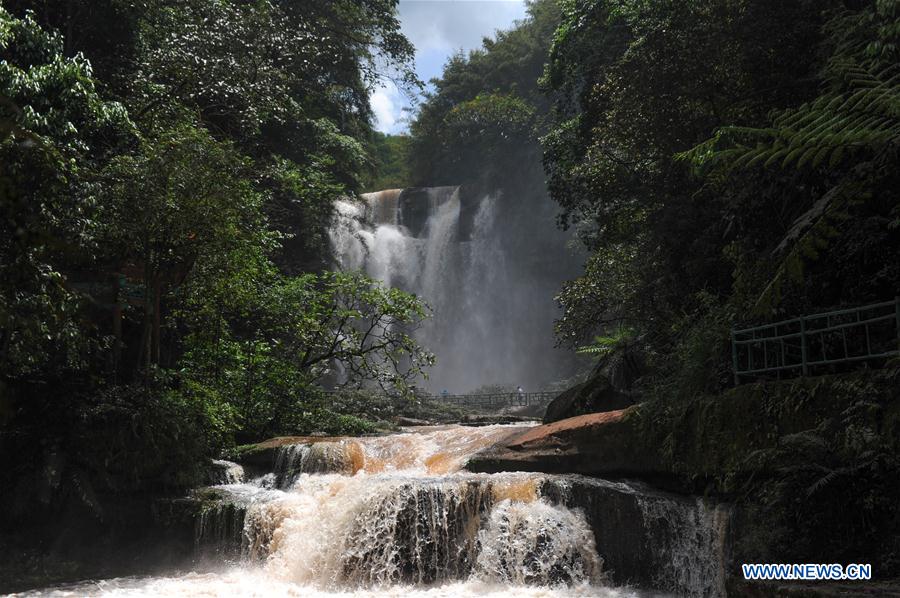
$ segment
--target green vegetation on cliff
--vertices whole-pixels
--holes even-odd
[[[900,408],[900,371],[895,368],[882,371],[820,377],[786,382],[749,385],[675,405],[656,403],[647,406],[638,425],[645,443],[659,443],[664,464],[681,480],[682,488],[726,497],[737,505],[734,535],[735,562],[815,562],[827,557],[837,562],[873,562],[880,580],[900,575],[900,521],[895,506],[900,498]]]
[[[892,299],[900,288],[900,261],[888,258],[900,252],[900,197],[897,192],[898,126],[897,118],[898,2],[704,0],[700,2],[633,2],[625,0],[530,1],[528,18],[474,52],[450,59],[411,127],[413,180],[463,180],[516,194],[518,184],[530,184],[539,158],[551,197],[561,208],[560,223],[574,230],[589,253],[582,275],[568,282],[557,296],[563,310],[557,324],[559,342],[592,351],[595,339],[628,330],[627,350],[648,365],[639,388],[674,387],[685,397],[729,385],[728,329],[734,324],[760,322],[837,307]]]
[[[686,396],[728,384],[727,329],[736,322],[764,321],[828,308],[891,299],[900,287],[896,253],[900,247],[896,162],[897,155],[897,2],[747,2],[728,0],[682,3],[597,0],[565,3],[564,19],[556,34],[544,81],[554,98],[553,125],[543,140],[550,193],[564,209],[564,221],[577,229],[592,253],[583,276],[567,285],[559,296],[565,311],[558,326],[562,341],[588,343],[597,330],[627,324],[648,356],[650,382],[657,382],[670,394],[672,384]]]
[[[560,15],[557,3],[551,0],[528,1],[528,17],[511,30],[499,32],[493,39],[485,39],[483,48],[465,55],[460,53],[452,57],[445,66],[442,76],[434,81],[434,92],[426,95],[410,128],[409,154],[412,182],[417,185],[440,185],[471,184],[490,192],[500,189],[514,194],[528,191],[535,186],[542,187],[543,176],[539,141],[549,104],[538,83]]]
[[[410,153],[409,148],[410,136],[402,135],[392,135],[373,131],[373,174],[363,181],[363,190],[368,191],[376,191],[388,189],[403,188],[412,186],[409,168]]]

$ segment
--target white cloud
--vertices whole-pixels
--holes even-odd
[[[511,28],[516,20],[526,18],[525,0],[399,0],[399,15],[402,31],[416,48],[416,70],[420,79],[427,83],[430,79],[441,76],[443,66],[452,54],[460,50],[467,51],[481,47],[483,38],[494,35],[497,30]],[[376,129],[386,133],[399,133],[406,130],[407,123],[404,119],[404,109],[411,109],[410,102],[391,81],[385,80],[371,92],[370,101],[376,120]]]
[[[398,121],[401,115],[402,99],[398,90],[392,82],[388,81],[383,81],[381,85],[374,90],[370,97],[370,103],[375,116],[376,121],[375,126],[377,130],[387,133],[393,133],[398,131]]]
[[[496,30],[510,28],[514,21],[525,17],[525,3],[521,0],[401,0],[399,4],[399,13],[403,32],[413,44],[419,52],[435,49],[447,50],[448,55],[454,51],[462,49],[466,51],[480,47],[484,37],[493,35]]]

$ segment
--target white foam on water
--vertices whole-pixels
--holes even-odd
[[[271,579],[265,573],[253,568],[235,568],[221,573],[188,573],[181,576],[165,577],[131,577],[76,584],[40,592],[14,595],[22,596],[131,598],[155,596],[174,598],[209,598],[240,597],[355,598],[382,597],[389,598],[460,598],[475,597],[500,598],[572,598],[581,597],[604,598],[637,598],[640,594],[626,589],[600,588],[590,586],[549,588],[543,587],[514,587],[477,581],[454,582],[425,588],[405,585],[373,589],[360,589],[329,591],[308,585],[300,585]]]
[[[576,491],[569,481],[583,478],[522,472],[488,474],[467,472],[462,469],[468,457],[525,427],[496,425],[480,427],[448,426],[415,429],[384,437],[314,439],[280,448],[277,472],[247,482],[212,486],[198,520],[199,541],[215,547],[215,569],[154,577],[128,577],[49,588],[23,596],[508,596],[539,597],[590,596],[609,598],[652,595],[610,585],[595,543],[595,531],[583,510],[566,505],[578,502],[553,500],[541,490],[548,484],[566,494]],[[605,490],[637,501],[645,526],[671,525],[673,533],[659,548],[671,564],[659,568],[659,585],[689,595],[715,595],[719,563],[709,550],[724,538],[717,516],[704,505],[656,494],[646,496],[626,483],[597,481]],[[211,490],[220,501],[208,504]],[[635,532],[641,534],[641,521],[635,521]]]

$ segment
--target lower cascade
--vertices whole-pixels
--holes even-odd
[[[59,595],[121,595],[454,596],[658,596],[662,591],[673,595],[724,596],[725,527],[728,513],[721,507],[656,492],[634,484],[566,475],[527,473],[479,474],[461,470],[469,456],[522,427],[495,425],[475,428],[458,426],[415,428],[382,438],[304,439],[278,447],[269,470],[217,461],[217,485],[197,491],[193,502],[200,505],[195,528],[199,571],[176,576],[123,578],[58,588]]]

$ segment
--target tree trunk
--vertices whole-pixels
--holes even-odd
[[[157,272],[154,276],[153,287],[152,309],[153,317],[152,324],[151,347],[151,362],[157,366],[160,362],[160,349],[161,341],[160,337],[161,329],[161,313],[160,309],[161,301],[161,277]]]

